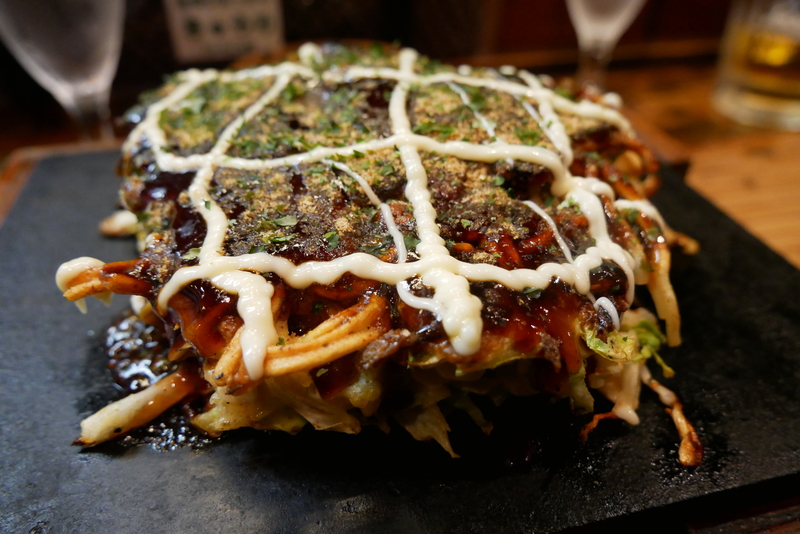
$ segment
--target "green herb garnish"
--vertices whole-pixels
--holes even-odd
[[[523,289],[522,293],[530,298],[537,298],[542,294],[543,290],[542,288],[531,287],[527,287]]]
[[[409,250],[417,246],[421,241],[415,233],[404,234],[404,243],[407,250]]]
[[[469,86],[463,86],[463,88],[470,98],[470,102],[469,107],[475,112],[479,112],[483,110],[486,106],[486,98],[483,93],[479,87]]]
[[[278,219],[274,219],[273,222],[277,225],[283,227],[288,227],[295,226],[298,222],[297,217],[291,215],[287,215]]]
[[[574,95],[572,93],[561,87],[556,87],[554,91],[556,94],[564,98],[575,101]]]
[[[389,248],[393,243],[391,236],[386,236],[382,242],[378,244],[368,245],[360,245],[359,249],[364,252],[375,256],[379,258],[384,256],[387,252]]]
[[[196,259],[199,255],[201,251],[201,248],[191,248],[187,253],[182,256],[182,259],[187,260],[192,260]]]
[[[179,109],[182,111],[187,111],[194,114],[199,114],[206,103],[206,99],[200,96],[197,96],[184,99]]]
[[[558,203],[557,209],[573,209],[576,214],[582,214],[581,210],[578,204],[574,198],[568,197],[559,204]]]
[[[233,145],[239,148],[243,153],[247,154],[251,154],[257,151],[260,146],[260,143],[250,138],[244,138],[233,141]]]
[[[382,44],[378,43],[372,43],[369,48],[370,54],[374,59],[386,58],[386,53]]]
[[[288,83],[281,93],[282,98],[290,102],[292,102],[304,94],[305,90],[302,87],[300,88],[293,83]]]
[[[623,215],[629,224],[635,224],[638,220],[640,216],[639,210],[635,209],[625,209],[621,211]]]
[[[657,242],[662,235],[660,229],[654,226],[647,229],[646,234],[647,239],[652,242]]]
[[[522,128],[515,128],[515,135],[526,145],[535,146],[538,142],[541,136],[541,132],[534,130]]]
[[[264,236],[262,239],[263,242],[268,243],[275,243],[279,244],[286,243],[290,242],[295,236],[295,234],[290,234],[285,236],[274,236],[276,235]]]
[[[424,135],[433,133],[437,133],[439,140],[443,140],[450,136],[455,130],[452,126],[443,125],[430,122],[419,124],[412,129],[413,133]]]
[[[340,238],[339,234],[335,231],[331,231],[324,234],[324,238],[330,248],[335,248],[339,245]]]
[[[433,74],[437,72],[442,69],[443,65],[439,60],[424,57],[420,59],[420,63],[422,67],[422,74],[428,75]]]

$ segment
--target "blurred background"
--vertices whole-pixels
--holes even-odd
[[[280,39],[280,29],[286,42],[320,39],[355,38],[400,42],[441,60],[487,65],[513,64],[555,74],[572,74],[578,57],[577,39],[564,0],[407,0],[281,0],[279,13],[259,17],[257,12],[228,26],[180,13],[198,7],[236,2],[206,2],[195,0],[127,0],[122,50],[111,94],[112,115],[117,116],[135,102],[138,94],[160,84],[164,75],[189,66],[224,66],[245,53],[246,49],[222,45],[238,40],[249,42],[260,32]],[[642,65],[693,65],[699,68],[713,66],[719,46],[730,2],[726,0],[648,0],[614,51],[613,70],[636,68]],[[53,97],[26,73],[4,45],[0,45],[0,162],[17,147],[64,142],[78,138],[78,131]],[[255,42],[255,48],[271,48],[269,42]],[[215,46],[200,45],[216,36]],[[679,124],[667,124],[667,129],[681,128]],[[625,92],[626,79],[618,90]]]

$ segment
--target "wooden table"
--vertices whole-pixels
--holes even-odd
[[[721,116],[712,109],[711,98],[714,81],[714,66],[678,66],[611,72],[608,86],[622,96],[632,120],[649,143],[667,159],[690,161],[687,183],[764,242],[796,266],[800,268],[800,133],[782,132],[739,125]]]
[[[121,139],[107,139],[101,140],[63,144],[28,147],[16,150],[4,161],[0,161],[0,227],[3,222],[19,193],[27,181],[28,177],[40,160],[51,156],[75,154],[98,151],[119,149],[122,143]]]

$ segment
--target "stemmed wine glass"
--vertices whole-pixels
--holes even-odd
[[[613,50],[621,36],[634,20],[644,4],[645,0],[567,0],[567,8],[578,38],[580,53],[579,66],[577,76],[578,82],[582,84],[593,84],[598,90],[604,86],[606,69],[611,57]]]
[[[117,68],[121,45],[125,5],[125,0],[0,0],[0,36],[16,58],[36,81],[50,92],[67,111],[78,125],[84,138],[89,138],[94,127],[98,126],[100,138],[113,138],[109,105],[110,87]]]

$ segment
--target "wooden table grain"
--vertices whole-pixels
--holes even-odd
[[[665,159],[689,160],[687,183],[753,234],[796,266],[800,268],[800,133],[779,131],[745,126],[730,121],[713,110],[711,99],[714,83],[714,68],[710,65],[695,66],[675,66],[611,72],[609,88],[621,94],[636,127],[641,125],[642,134]]]

